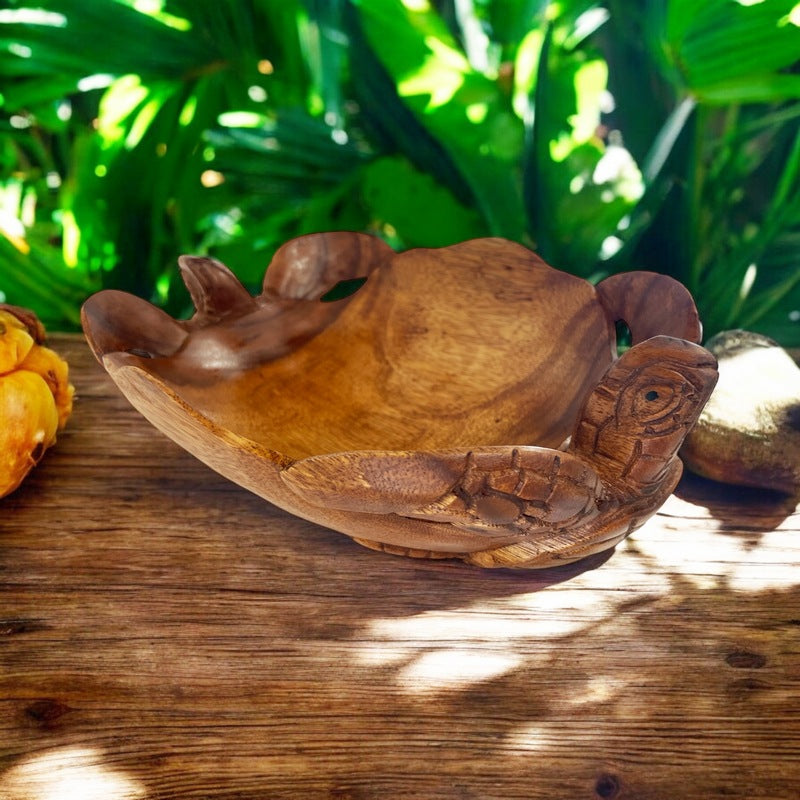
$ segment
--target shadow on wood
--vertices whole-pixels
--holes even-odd
[[[0,517],[0,795],[3,800],[42,799],[55,779],[105,797],[233,800],[237,798],[412,798],[537,800],[556,797],[644,798],[680,795],[687,800],[724,796],[795,800],[800,760],[800,722],[795,709],[800,690],[800,591],[797,512],[754,540],[746,519],[738,528],[722,497],[676,497],[596,570],[584,562],[552,569],[483,571],[456,563],[401,560],[369,552],[270,505],[217,475],[156,432],[125,402],[77,339],[54,342],[71,363],[78,396],[73,422],[24,487],[3,501]]]

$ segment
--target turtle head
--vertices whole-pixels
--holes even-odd
[[[613,363],[586,401],[572,438],[571,449],[594,466],[604,481],[622,491],[649,492],[657,490],[668,475],[673,474],[677,464],[677,453],[684,439],[697,420],[715,385],[718,377],[716,358],[703,347],[684,340],[666,336],[656,336],[634,346]]]

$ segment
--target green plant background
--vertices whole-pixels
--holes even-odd
[[[593,280],[633,268],[672,274],[693,292],[708,334],[734,326],[763,331],[789,347],[800,343],[800,4],[790,0],[264,0],[4,0],[0,10],[0,298],[34,308],[50,329],[77,329],[82,299],[101,287],[116,287],[146,297],[176,315],[188,314],[188,296],[176,275],[179,253],[208,253],[227,263],[254,291],[276,247],[291,237],[314,231],[344,229],[373,232],[399,250],[443,245],[479,236],[503,236],[534,248],[552,265]]]

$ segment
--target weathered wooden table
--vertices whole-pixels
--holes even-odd
[[[79,337],[56,337],[51,343],[71,361],[78,398],[70,426],[22,488],[0,503],[0,799],[5,800],[365,798],[648,798],[792,798],[800,797],[800,508],[765,493],[726,490],[695,478],[686,479],[661,513],[611,555],[550,571],[484,571],[457,563],[418,562],[364,550],[347,538],[289,516],[216,475],[150,427],[116,391]]]

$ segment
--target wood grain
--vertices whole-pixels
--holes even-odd
[[[670,277],[636,272],[611,277],[599,286],[551,267],[528,248],[501,238],[476,239],[448,247],[395,252],[375,237],[344,231],[300,236],[281,247],[266,270],[265,289],[254,298],[224,265],[210,258],[184,256],[178,261],[197,311],[189,320],[175,320],[139,297],[115,291],[98,292],[83,305],[82,320],[90,347],[131,403],[162,432],[223,475],[291,513],[339,531],[377,549],[423,557],[454,557],[486,567],[550,567],[610,548],[648,519],[672,492],[681,472],[676,450],[696,420],[717,379],[716,361],[700,346],[698,313],[687,289]],[[617,359],[614,323],[625,320],[636,344]],[[358,291],[334,302],[324,302],[340,280],[362,281]],[[568,468],[560,448],[570,436],[569,453],[577,462]],[[366,461],[377,462],[378,481],[366,479]],[[503,449],[485,457],[478,451],[494,445]],[[384,469],[384,453],[392,464],[400,468]]]
[[[70,360],[78,396],[72,422],[20,490],[0,502],[0,798],[6,800],[82,797],[217,800],[432,798],[466,800],[569,798],[795,800],[800,779],[800,511],[793,503],[757,490],[730,490],[702,479],[686,478],[659,514],[612,554],[557,569],[487,571],[447,561],[421,562],[368,552],[348,539],[282,512],[208,469],[153,429],[125,401],[77,337],[55,337],[52,345]]]

